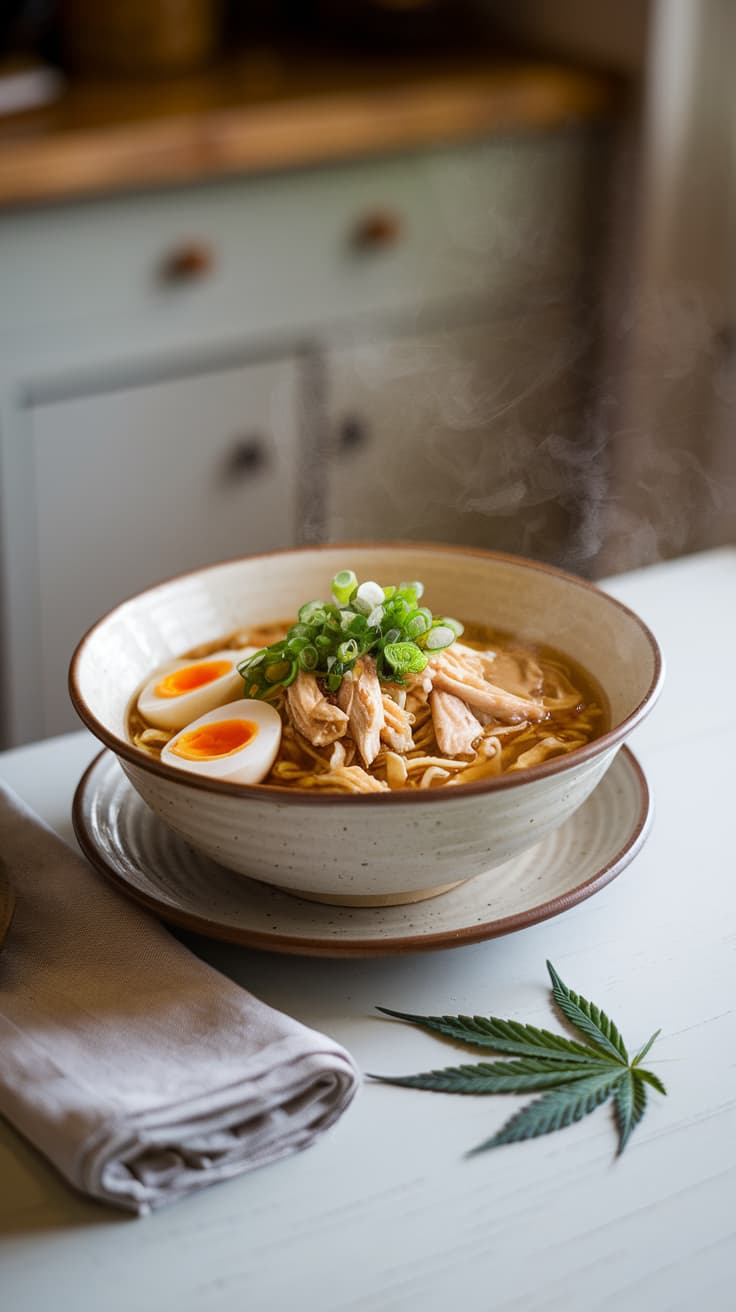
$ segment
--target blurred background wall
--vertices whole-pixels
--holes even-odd
[[[116,602],[164,577],[227,556],[322,540],[420,537],[520,552],[596,577],[734,538],[736,469],[733,438],[736,287],[733,264],[733,115],[726,62],[734,45],[734,6],[727,0],[518,0],[514,7],[491,0],[372,0],[218,5],[213,0],[17,2],[2,9],[0,81],[0,641],[4,745],[74,727],[65,689],[67,660],[84,629]]]

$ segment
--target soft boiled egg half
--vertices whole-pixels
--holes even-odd
[[[170,730],[181,729],[216,706],[221,706],[243,693],[243,681],[236,665],[258,650],[252,646],[239,651],[223,650],[198,660],[178,659],[160,667],[142,689],[137,700],[137,711],[147,723],[161,729]]]
[[[282,726],[281,718],[273,706],[263,701],[252,699],[241,699],[216,708],[201,716],[175,736],[162,750],[161,761],[176,768],[215,779],[238,783],[253,784],[261,782],[272,768],[280,745]]]

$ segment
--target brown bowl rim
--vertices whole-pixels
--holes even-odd
[[[388,542],[366,541],[329,543],[292,547],[235,557],[169,577],[117,604],[90,627],[78,643],[69,665],[68,690],[74,709],[87,728],[117,756],[154,775],[184,787],[216,795],[260,799],[295,804],[352,806],[439,803],[513,788],[571,770],[620,744],[650,711],[661,690],[664,673],[663,655],[653,632],[637,613],[595,584],[558,567],[513,554],[449,544],[397,540]],[[184,780],[181,772],[111,733],[91,711],[79,689],[77,673],[83,652],[97,630],[126,604],[161,587],[229,565],[287,555],[293,556],[325,550],[347,552],[366,549],[407,549],[505,562],[552,576],[597,594],[638,624],[652,650],[654,669],[649,687],[635,709],[615,728],[570,753],[519,772],[463,785],[461,789],[402,790],[361,794],[317,793],[312,790],[276,785],[245,785],[188,774]]]

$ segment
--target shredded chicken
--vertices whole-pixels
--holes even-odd
[[[343,711],[349,718],[350,731],[365,765],[369,767],[381,749],[381,732],[384,726],[384,704],[374,659],[367,656],[355,664],[352,681],[343,680],[338,693],[338,700]]]
[[[397,704],[402,710],[406,708],[407,691],[406,687],[385,681],[382,686],[382,691],[385,699],[387,697]]]
[[[287,706],[296,729],[314,746],[325,746],[333,743],[345,734],[348,724],[348,717],[343,710],[329,701],[321,692],[314,674],[300,671],[295,681],[289,687],[287,693]]]
[[[420,789],[426,789],[431,787],[434,783],[443,782],[450,778],[450,773],[447,769],[434,765],[427,768],[423,775],[419,785]]]
[[[435,657],[431,663],[433,688],[456,696],[473,710],[478,709],[510,724],[524,720],[539,722],[549,717],[545,706],[531,700],[518,697],[488,682],[477,671],[477,662],[447,650]]]
[[[407,676],[405,708],[410,713],[416,716],[427,704],[429,694],[432,688],[432,671],[428,665],[424,671],[418,674]]]
[[[494,652],[481,652],[475,653],[479,659],[483,676],[488,681],[515,695],[523,697],[542,697],[544,678],[543,670],[535,658],[524,652],[520,652],[510,649],[499,649]]]
[[[384,692],[383,697],[384,723],[380,733],[381,740],[395,752],[404,753],[411,751],[414,745],[412,737],[412,725],[414,721],[414,716],[405,710]]]
[[[452,757],[473,754],[473,743],[482,733],[482,726],[464,702],[454,695],[435,689],[430,696],[430,703],[435,736],[441,752]]]

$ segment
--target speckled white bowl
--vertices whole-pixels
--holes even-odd
[[[565,821],[591,792],[610,765],[621,743],[652,707],[663,682],[662,660],[655,638],[635,614],[597,588],[577,578],[521,558],[455,547],[401,543],[306,548],[225,562],[163,583],[121,604],[95,625],[80,642],[70,668],[70,693],[77,712],[94,734],[115,753],[132,785],[153,811],[197,848],[229,869],[320,901],[367,905],[410,901],[437,894],[515,856]],[[130,698],[153,668],[197,645],[219,639],[236,628],[289,618],[305,599],[328,595],[330,579],[341,567],[385,583],[419,577],[425,584],[427,604],[435,611],[493,625],[527,639],[545,642],[572,656],[593,674],[609,701],[610,731],[580,750],[526,771],[451,789],[360,795],[315,795],[284,788],[239,785],[183,775],[133,747],[126,739],[126,716]]]

